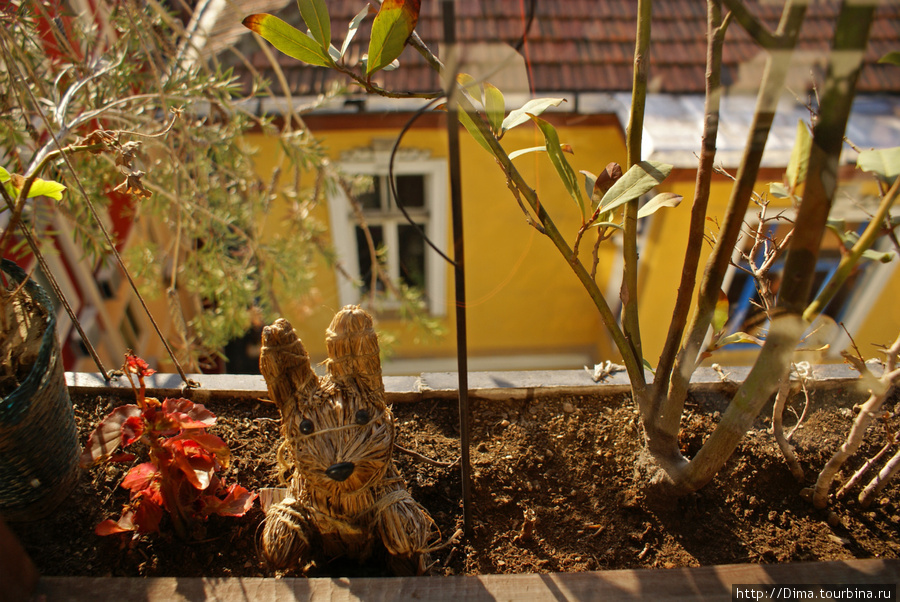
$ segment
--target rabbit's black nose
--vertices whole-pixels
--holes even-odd
[[[342,462],[331,466],[325,470],[325,474],[330,478],[336,481],[341,482],[347,479],[351,475],[355,468],[355,465],[351,462]]]

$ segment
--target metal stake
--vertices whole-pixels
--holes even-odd
[[[471,495],[471,473],[467,362],[465,283],[463,223],[461,196],[461,176],[459,146],[459,127],[455,94],[456,80],[455,73],[449,73],[453,76],[448,79],[447,125],[448,139],[448,153],[455,268],[455,288],[457,343],[461,470],[464,531],[467,537],[472,536]],[[444,39],[448,48],[452,49],[456,42],[454,0],[442,0],[442,11],[444,31]]]

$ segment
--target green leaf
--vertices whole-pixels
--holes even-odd
[[[861,258],[863,259],[880,262],[881,263],[890,263],[894,259],[895,255],[893,252],[880,252],[869,249],[862,252]]]
[[[729,309],[729,303],[727,294],[720,289],[712,320],[713,332],[717,334],[722,332],[724,329],[728,319]]]
[[[562,102],[566,102],[564,98],[544,98],[540,99],[532,99],[520,108],[512,111],[501,123],[501,134],[529,120],[529,115],[538,116],[552,106],[559,106]]]
[[[510,160],[529,153],[536,152],[542,152],[547,150],[547,146],[537,146],[518,150],[513,152],[508,155]],[[572,154],[572,150],[570,145],[566,144],[561,144],[560,148],[563,152],[567,152]]]
[[[597,222],[591,223],[591,227],[604,228],[613,228],[619,230],[624,230],[623,226],[617,223],[606,221],[601,221]]]
[[[857,162],[857,167],[863,171],[873,173],[891,186],[900,172],[900,147],[893,147],[895,148],[864,151],[860,153]]]
[[[34,180],[28,194],[28,198],[32,198],[38,196],[46,196],[58,201],[62,199],[62,192],[66,190],[67,187],[58,182],[50,180],[43,180],[38,178]]]
[[[309,29],[314,39],[324,48],[328,48],[331,42],[331,34],[330,19],[325,0],[297,0],[299,9],[304,22]]]
[[[591,172],[586,170],[581,170],[578,172],[585,176],[585,187],[586,195],[590,198],[592,197],[596,181],[597,181],[597,176]]]
[[[368,54],[368,61],[366,69],[366,77],[377,71],[386,67],[399,57],[406,45],[408,39],[414,30],[417,22],[420,4],[419,0],[384,0],[373,22]]]
[[[62,192],[66,190],[66,186],[56,181],[36,178],[29,189],[27,198],[31,198],[39,196],[46,196],[58,201],[62,199]],[[25,180],[22,176],[11,174],[4,168],[0,167],[0,184],[6,185],[7,191],[14,197],[20,194]]]
[[[644,368],[651,372],[651,373],[655,375],[655,370],[646,358],[645,357],[642,361]]]
[[[335,62],[339,61],[341,57],[340,51],[333,45],[329,45],[328,49],[328,53],[332,60]]]
[[[635,200],[662,182],[673,169],[673,165],[652,161],[641,161],[632,166],[606,193],[601,200],[599,206],[603,211],[610,211],[628,202]]]
[[[457,73],[457,82],[460,87],[466,94],[470,101],[474,103],[474,98],[472,95],[473,91],[478,91],[480,84],[472,75],[465,73]]]
[[[531,147],[514,151],[509,154],[509,159],[512,160],[518,157],[529,153],[546,151],[547,150],[546,146],[534,146],[536,147]]]
[[[485,137],[475,124],[471,115],[464,111],[457,111],[459,121],[476,141],[488,152],[493,156],[493,152]]]
[[[812,140],[812,137],[808,128],[801,119],[798,123],[796,138],[789,163],[786,170],[787,183],[790,190],[794,190],[799,185],[805,181],[807,174],[809,157]]]
[[[887,64],[891,64],[895,65],[900,66],[900,51],[891,51],[886,54],[879,59],[877,63]]]
[[[752,335],[742,332],[737,332],[721,338],[716,341],[715,348],[719,348],[730,344],[743,343],[750,343],[762,346],[764,341]]]
[[[363,9],[358,12],[350,22],[347,35],[345,38],[340,51],[342,58],[345,54],[357,32],[362,22],[368,14],[369,8],[367,4]]]
[[[483,103],[488,119],[489,124],[494,132],[499,135],[502,130],[502,125],[505,113],[505,104],[504,97],[501,91],[490,83],[485,83],[483,87]]]
[[[557,131],[549,122],[533,115],[528,116],[539,128],[544,136],[548,154],[559,176],[573,200],[580,209],[583,218],[585,214],[585,207],[584,200],[581,194],[576,174],[566,159],[560,144]]]
[[[787,187],[783,183],[777,182],[770,182],[769,185],[769,194],[777,198],[785,199],[790,197],[790,193]]]
[[[638,210],[637,218],[640,219],[648,216],[654,213],[661,208],[666,207],[678,207],[684,196],[669,192],[665,192],[657,195],[642,207]]]
[[[256,14],[246,17],[242,22],[244,26],[256,33],[272,44],[276,49],[285,54],[310,65],[330,67],[334,65],[334,61],[326,50],[309,35],[297,29],[278,18],[268,14]]]

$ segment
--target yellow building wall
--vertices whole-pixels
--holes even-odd
[[[550,240],[529,226],[506,185],[505,178],[488,153],[464,133],[461,137],[462,193],[465,237],[468,344],[470,362],[499,356],[577,353],[591,361],[609,358],[610,350],[596,308]],[[392,359],[452,358],[456,355],[454,281],[452,266],[446,266],[446,315],[441,321],[447,333],[438,340],[387,316],[376,316],[378,329],[394,336]],[[282,307],[315,361],[325,358],[324,331],[339,305],[335,271],[322,263],[318,268],[318,292],[310,309],[308,299],[296,304],[287,299]],[[569,157],[574,168],[600,172],[609,161],[624,162],[624,144],[621,131],[616,124],[566,126],[563,118],[557,118],[561,140],[575,148],[575,155]],[[525,180],[531,183],[572,245],[581,222],[580,211],[564,188],[545,153],[531,153],[515,160]],[[362,128],[357,129],[313,130],[335,162],[345,150],[370,146],[372,139],[395,139],[398,128]],[[447,157],[447,136],[444,126],[409,130],[402,141],[405,148],[427,149],[433,158]],[[247,140],[259,149],[255,161],[263,174],[280,160],[277,140],[258,135]],[[542,137],[528,124],[508,132],[502,142],[508,151],[542,144]],[[288,209],[283,202],[274,206],[266,228],[278,228]],[[447,205],[447,254],[453,256],[449,201]],[[330,227],[327,207],[321,203],[314,217]],[[612,264],[612,246],[601,252],[602,266]],[[581,248],[589,250],[594,240],[587,237]]]
[[[581,354],[588,362],[618,358],[594,305],[550,240],[528,225],[492,158],[464,132],[461,138],[462,189],[467,269],[466,273],[469,368],[482,359],[513,356],[548,356],[559,354]],[[685,198],[678,208],[661,210],[651,218],[641,252],[639,299],[644,356],[652,366],[656,364],[667,334],[681,274],[694,188],[694,174],[689,170],[676,170],[657,192],[677,192]],[[575,154],[568,157],[574,169],[599,173],[609,161],[626,161],[622,130],[614,123],[591,122],[574,115],[552,115],[562,142],[572,145]],[[442,338],[426,337],[421,331],[388,316],[376,316],[378,329],[392,337],[391,356],[394,360],[453,358],[456,352],[453,269],[446,266],[447,315],[440,321],[447,332]],[[312,300],[285,301],[284,312],[306,344],[315,362],[325,358],[324,332],[339,304],[335,271],[323,263],[318,266],[318,288]],[[518,157],[514,162],[526,180],[531,183],[571,246],[581,222],[580,211],[563,187],[545,152]],[[900,270],[894,270],[880,297],[854,337],[861,348],[872,350],[872,344],[888,344],[900,329],[900,314],[895,301],[900,295]],[[313,130],[335,162],[345,150],[369,146],[373,139],[393,139],[398,135],[398,127]],[[619,248],[609,240],[600,248],[599,284],[614,312],[618,311]],[[403,147],[428,150],[433,158],[447,157],[447,136],[443,126],[412,129],[404,136]],[[708,216],[720,222],[731,191],[732,180],[717,176],[712,183]],[[507,151],[542,145],[542,137],[527,124],[507,133],[502,142]],[[255,136],[248,141],[259,148],[257,161],[264,174],[280,159],[276,140]],[[727,348],[710,359],[722,363],[749,363],[755,354],[752,350],[732,352]],[[274,207],[267,227],[276,229],[287,213],[285,203]],[[589,233],[581,244],[581,260],[589,267],[593,237]],[[319,205],[315,218],[330,227],[327,206]],[[712,246],[705,244],[701,255],[698,282]],[[769,179],[762,177],[756,191],[765,193]],[[448,201],[447,238],[449,248],[452,240]],[[707,231],[716,230],[715,222],[707,222]],[[570,365],[552,367],[578,368],[574,359]],[[519,367],[539,368],[539,364]]]

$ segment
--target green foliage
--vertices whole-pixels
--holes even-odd
[[[245,333],[253,316],[273,320],[282,297],[301,303],[309,293],[316,265],[329,256],[322,225],[311,217],[320,191],[300,185],[300,170],[318,172],[325,158],[314,139],[302,130],[279,131],[238,104],[240,87],[231,70],[190,61],[171,62],[173,49],[188,41],[169,28],[172,18],[150,4],[122,3],[110,14],[110,27],[121,34],[115,38],[102,37],[90,21],[72,18],[66,40],[75,48],[93,48],[92,63],[68,53],[50,60],[37,33],[37,20],[24,12],[11,20],[5,40],[15,63],[0,53],[0,88],[11,91],[0,99],[7,104],[0,114],[0,156],[4,157],[6,185],[18,177],[8,172],[29,174],[39,158],[57,147],[48,141],[50,131],[65,145],[100,139],[98,122],[107,134],[119,137],[120,152],[96,154],[81,152],[67,155],[74,171],[57,159],[44,169],[52,176],[35,180],[28,196],[43,194],[59,202],[34,204],[24,214],[36,231],[46,232],[55,211],[61,213],[85,253],[91,270],[102,262],[110,265],[109,249],[88,210],[81,188],[100,213],[114,205],[124,220],[136,219],[138,233],[123,256],[144,297],[168,298],[182,340],[171,341],[193,360],[188,368],[199,369],[198,359],[215,357],[228,341]],[[280,139],[285,157],[281,185],[272,189],[273,174],[258,171],[254,149],[245,142],[247,133],[258,128]],[[267,228],[276,190],[293,210],[284,218],[282,228]],[[52,129],[47,131],[40,112],[48,117]],[[18,78],[11,64],[17,66],[26,77]],[[300,34],[318,48],[319,40]],[[317,11],[324,3],[309,3]],[[174,119],[171,110],[183,111]]]
[[[242,21],[243,25],[269,42],[281,52],[298,60],[312,65],[329,67],[334,65],[334,61],[328,51],[328,46],[316,41],[312,36],[302,32],[273,15],[265,14],[255,14],[247,17]]]
[[[809,160],[809,156],[812,143],[812,136],[809,129],[802,120],[798,122],[796,139],[785,175],[788,188],[792,191],[806,180]]]
[[[359,28],[369,11],[369,7],[365,6],[362,10],[360,10],[350,22],[347,35],[346,35],[340,51],[340,56],[343,57],[348,49],[350,44],[354,38]]]
[[[603,196],[598,206],[599,212],[607,212],[612,211],[629,202],[636,200],[656,186],[662,183],[671,172],[674,166],[654,161],[640,161],[631,167]]]
[[[581,193],[576,174],[564,156],[556,129],[548,122],[533,115],[529,115],[545,137],[546,149],[551,161],[567,191],[581,211],[583,218],[585,213],[585,204]]]
[[[674,193],[668,192],[657,195],[640,208],[637,215],[638,220],[651,215],[662,208],[667,207],[673,208],[678,206],[683,199],[682,195]]]
[[[505,113],[505,102],[504,97],[501,91],[490,83],[486,82],[483,87],[482,101],[488,120],[489,125],[494,133],[498,134],[502,132],[502,125]]]
[[[313,38],[318,41],[323,48],[328,48],[331,43],[331,24],[325,0],[298,0],[298,5],[301,15],[309,30]]]
[[[377,71],[385,68],[399,57],[406,45],[408,39],[413,32],[417,23],[420,4],[420,0],[384,0],[373,22],[366,69],[366,77],[370,76]]]
[[[864,151],[860,153],[857,162],[857,167],[864,171],[872,173],[889,186],[892,185],[900,172],[900,146],[888,149],[881,149]]]
[[[556,107],[566,100],[562,98],[542,98],[529,100],[521,107],[510,112],[502,122],[500,128],[499,136],[502,136],[507,131],[529,121],[532,116],[538,116],[551,107]]]
[[[887,64],[891,64],[895,65],[900,66],[900,51],[891,51],[886,54],[879,59],[878,63]]]
[[[31,184],[28,191],[27,198],[32,198],[40,196],[46,196],[58,201],[62,199],[62,192],[66,191],[66,186],[58,182],[51,180],[44,180],[40,178],[35,178]],[[24,182],[25,178],[17,174],[11,174],[4,168],[0,166],[0,183],[4,184],[11,197],[16,198],[21,192],[24,187]],[[0,210],[1,211],[7,207],[3,206]]]

